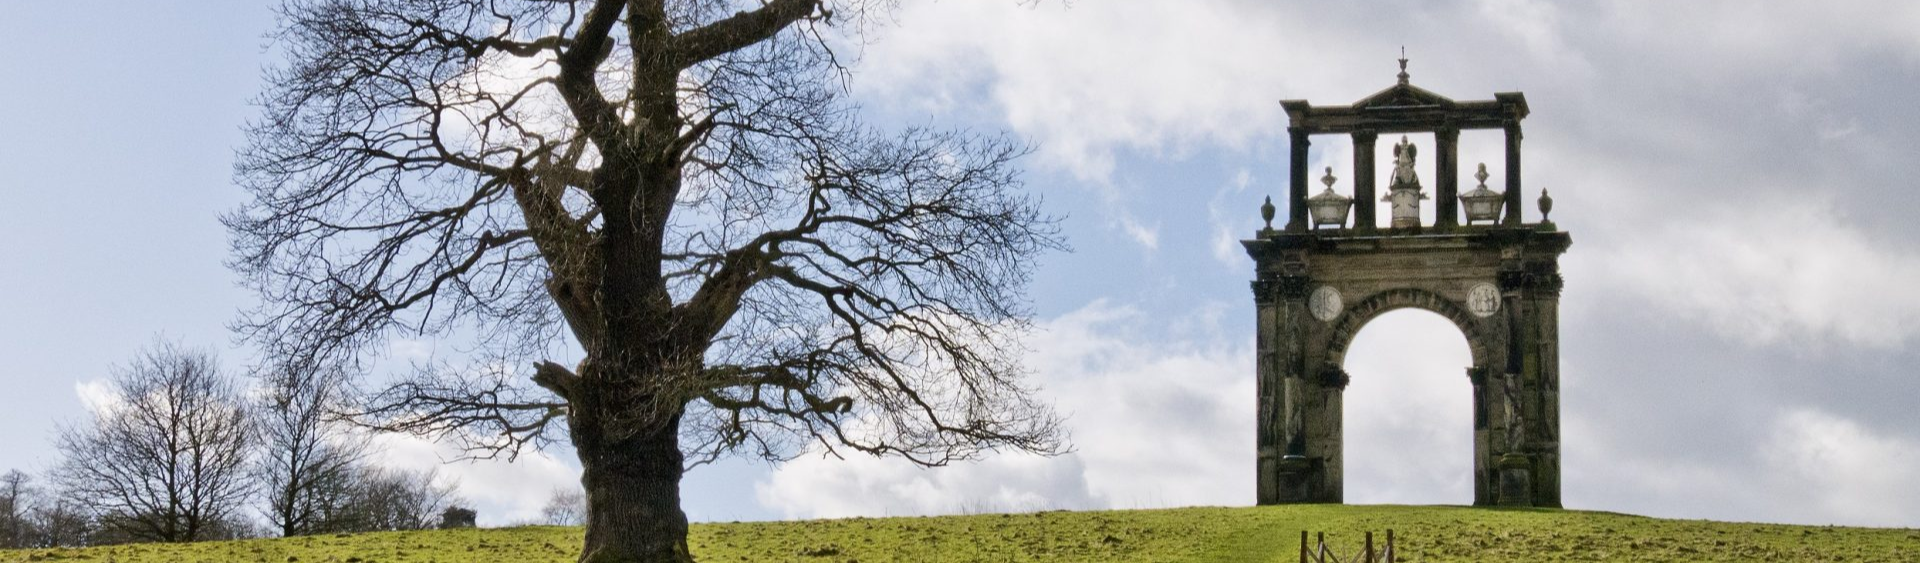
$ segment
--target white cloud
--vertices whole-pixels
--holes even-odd
[[[1239,241],[1244,236],[1251,236],[1260,226],[1260,219],[1241,207],[1247,200],[1242,194],[1255,182],[1251,169],[1243,168],[1238,170],[1231,182],[1217,190],[1208,205],[1209,220],[1213,235],[1211,239],[1210,248],[1213,258],[1234,271],[1245,271],[1251,262]]]
[[[1689,457],[1650,453],[1629,434],[1595,428],[1584,417],[1570,416],[1565,426],[1567,502],[1572,507],[1607,510],[1655,511],[1659,516],[1740,521],[1904,527],[1920,524],[1920,490],[1911,485],[1920,481],[1920,442],[1872,428],[1848,417],[1813,408],[1790,408],[1752,420],[1760,431],[1754,439],[1729,443],[1725,451]],[[1646,431],[1677,431],[1670,428],[1650,428]]]
[[[1216,216],[1210,248],[1213,257],[1223,265],[1236,270],[1248,268],[1251,262],[1240,243],[1241,238],[1246,231],[1238,231],[1227,225],[1223,225],[1221,220]]]
[[[860,456],[842,459],[814,456],[789,461],[754,487],[760,504],[790,518],[825,518],[1080,509],[1102,507],[1089,497],[1084,477],[1084,465],[1074,454],[1051,459],[1030,455],[1005,455],[936,469],[921,468],[899,460]]]
[[[1068,414],[1076,452],[1053,459],[1007,453],[976,462],[926,470],[896,459],[808,457],[782,465],[756,487],[760,503],[788,518],[901,515],[1010,510],[1131,508],[1198,505],[1245,505],[1253,502],[1253,363],[1250,345],[1232,330],[1183,330],[1193,338],[1165,340],[1136,328],[1148,319],[1137,310],[1100,301],[1044,323],[1031,340],[1029,361],[1047,398]],[[1377,319],[1357,338],[1348,368],[1356,380],[1347,397],[1349,502],[1471,503],[1471,400],[1463,369],[1471,361],[1459,330],[1437,314],[1393,313]],[[1192,322],[1239,327],[1239,320],[1202,312]]]
[[[1145,319],[1139,311],[1099,301],[1045,323],[1030,339],[1028,363],[1048,399],[1068,415],[1075,452],[1050,459],[1012,453],[943,468],[921,469],[897,459],[853,458],[843,460],[804,458],[780,466],[756,487],[761,503],[789,517],[871,516],[1001,510],[1128,508],[1208,504],[1249,504],[1252,499],[1252,363],[1250,346],[1188,341],[1158,341],[1130,327]]]
[[[122,399],[114,388],[112,382],[107,379],[101,378],[74,383],[74,388],[76,395],[87,410],[92,413],[99,413],[110,409],[122,403]]]
[[[1920,462],[1920,443],[1878,433],[1848,418],[1816,410],[1802,409],[1787,412],[1777,420],[1771,442],[1765,445],[1765,457],[1773,470],[1773,486],[1765,488],[1785,504],[1812,520],[1844,524],[1882,526],[1913,526],[1920,521],[1913,508],[1920,505]]]
[[[984,89],[1013,129],[1040,141],[1042,161],[1068,170],[1082,179],[1104,182],[1114,170],[1114,147],[1183,153],[1196,141],[1242,144],[1271,126],[1281,113],[1270,97],[1283,90],[1268,54],[1288,52],[1306,38],[1290,33],[1295,26],[1266,15],[1231,9],[1222,1],[1170,3],[1112,2],[1020,6],[1013,2],[921,2],[901,9],[901,33],[887,37],[863,63],[861,84],[883,99],[953,99]]]
[[[1524,47],[1524,52],[1534,57],[1551,58],[1561,58],[1571,56],[1561,38],[1563,32],[1557,7],[1548,2],[1540,0],[1479,0],[1477,14],[1495,24],[1494,28],[1520,42]]]
[[[1475,9],[1393,12],[1365,6],[1313,6],[1221,0],[1166,2],[1113,0],[1094,3],[926,2],[901,8],[898,32],[883,38],[864,58],[856,86],[866,99],[904,110],[944,112],[966,106],[952,101],[986,95],[1008,127],[1040,142],[1040,161],[1096,185],[1109,183],[1120,149],[1176,158],[1211,149],[1241,150],[1279,135],[1287,124],[1278,99],[1310,98],[1319,103],[1344,103],[1391,85],[1401,47],[1408,47],[1417,83],[1507,83],[1537,67],[1552,68],[1559,81],[1587,78],[1593,68],[1567,39],[1559,7],[1536,0],[1481,0]]]
[[[1920,34],[1913,33],[1915,22],[1920,22],[1920,4],[1905,2],[1830,2],[1815,0],[1792,0],[1767,3],[1764,8],[1737,0],[1710,0],[1693,2],[1661,4],[1617,2],[1607,4],[1603,20],[1594,23],[1614,32],[1620,42],[1643,45],[1690,65],[1770,72],[1786,69],[1833,68],[1847,58],[1868,52],[1889,52],[1901,55],[1910,63],[1920,62]]]
[[[396,338],[389,341],[387,354],[383,355],[386,360],[401,362],[431,362],[435,355],[436,348],[434,343],[430,340],[415,338]]]
[[[1607,267],[1586,273],[1680,317],[1694,319],[1729,338],[1754,345],[1792,343],[1816,347],[1830,342],[1891,349],[1920,336],[1920,295],[1910,290],[1920,277],[1920,257],[1849,226],[1842,214],[1803,193],[1796,198],[1756,195],[1718,206],[1699,205],[1682,220],[1654,227],[1617,232],[1617,244],[1588,251],[1599,254],[1593,260]]]
[[[1750,441],[1730,441],[1722,454],[1702,460],[1650,453],[1635,433],[1678,431],[1652,424],[1623,428],[1598,426],[1591,416],[1576,410],[1563,411],[1563,497],[1567,508],[1625,511],[1667,517],[1754,521],[1781,521],[1782,514],[1768,511],[1757,492],[1762,490],[1756,480],[1755,465],[1743,465],[1744,455],[1755,447]]]
[[[386,467],[416,471],[432,470],[457,484],[458,494],[477,510],[479,524],[483,526],[501,526],[538,520],[541,512],[554,490],[579,488],[580,471],[576,466],[547,452],[525,451],[514,461],[508,462],[504,458],[493,460],[459,461],[463,453],[455,446],[409,435],[385,434],[374,437],[374,442],[379,452],[374,458],[376,464]]]
[[[1147,250],[1157,250],[1159,246],[1159,226],[1156,224],[1152,226],[1144,225],[1131,214],[1123,213],[1118,218],[1119,225],[1125,233],[1135,242]]]

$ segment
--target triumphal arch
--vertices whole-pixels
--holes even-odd
[[[1342,367],[1350,340],[1365,323],[1388,310],[1411,307],[1439,313],[1458,327],[1470,345],[1473,365],[1464,367],[1473,395],[1474,504],[1560,507],[1558,302],[1563,282],[1556,264],[1571,238],[1548,220],[1552,200],[1540,189],[1540,221],[1529,223],[1522,213],[1521,122],[1530,111],[1522,93],[1498,93],[1486,101],[1456,101],[1410,84],[1403,58],[1397,84],[1347,106],[1318,106],[1297,99],[1281,102],[1290,119],[1291,159],[1286,223],[1275,230],[1271,201],[1261,207],[1268,226],[1243,245],[1256,262],[1257,348],[1257,499],[1259,504],[1343,502],[1342,394],[1349,379]],[[1504,131],[1504,191],[1487,188],[1484,163],[1472,173],[1479,186],[1461,194],[1458,143],[1461,130]],[[1341,195],[1332,166],[1320,179],[1327,188],[1309,198],[1308,149],[1313,136],[1346,135],[1353,142],[1352,196]],[[1376,143],[1392,142],[1393,165],[1385,195],[1375,192]],[[1435,155],[1424,155],[1404,136],[1432,134]],[[1431,202],[1435,218],[1427,225],[1419,210]],[[1385,203],[1388,222],[1380,226],[1375,203]],[[1434,180],[1431,197],[1421,182],[1422,175]]]

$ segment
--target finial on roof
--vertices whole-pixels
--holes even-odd
[[[1401,56],[1398,60],[1400,67],[1400,71],[1397,76],[1400,84],[1405,85],[1409,83],[1410,76],[1407,72],[1407,67],[1408,59],[1406,58],[1404,45],[1401,49]]]

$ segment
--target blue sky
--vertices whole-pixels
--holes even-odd
[[[1462,100],[1515,90],[1528,94],[1525,202],[1553,189],[1556,222],[1573,233],[1562,316],[1566,496],[1568,507],[1733,520],[1920,526],[1920,355],[1912,350],[1920,330],[1920,246],[1910,211],[1920,203],[1910,155],[1920,140],[1920,8],[1901,2],[1550,3],[1525,0],[1372,3],[1361,7],[1227,0],[1042,3],[952,1],[906,3],[860,60],[852,92],[875,122],[1001,129],[1038,144],[1025,178],[1063,222],[1074,252],[1042,255],[1031,292],[1042,330],[1028,340],[1035,380],[1071,419],[1077,453],[1053,459],[1005,456],[928,472],[886,460],[805,458],[778,468],[738,461],[695,471],[684,486],[688,514],[702,520],[1248,503],[1252,501],[1251,265],[1234,243],[1257,229],[1260,198],[1282,193],[1287,170],[1280,98],[1344,104],[1391,84],[1402,44],[1416,85]],[[236,368],[250,359],[224,326],[251,298],[222,265],[228,246],[216,216],[243,202],[228,173],[264,65],[272,14],[263,2],[22,2],[0,24],[13,43],[0,60],[0,248],[0,382],[0,468],[46,469],[54,424],[82,416],[81,394],[157,335],[220,349]],[[1348,499],[1363,502],[1468,502],[1465,342],[1439,317],[1412,311],[1388,314],[1363,330],[1350,357]],[[530,517],[551,490],[573,480],[571,453],[558,450],[513,464],[444,465],[492,524]],[[392,441],[391,464],[435,467],[446,451],[421,442]],[[1462,162],[1499,162],[1498,135],[1463,139]],[[1318,142],[1310,160],[1346,179],[1347,146]],[[394,357],[431,353],[444,343],[396,342]]]

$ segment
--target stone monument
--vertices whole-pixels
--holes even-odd
[[[1552,204],[1541,191],[1542,222],[1526,223],[1521,211],[1521,122],[1529,113],[1521,93],[1498,93],[1486,101],[1456,101],[1411,85],[1403,57],[1397,84],[1348,106],[1315,106],[1299,99],[1281,102],[1290,119],[1291,157],[1287,224],[1272,229],[1273,207],[1262,206],[1269,225],[1243,244],[1256,263],[1254,294],[1257,310],[1257,503],[1343,502],[1342,393],[1349,379],[1342,367],[1350,340],[1366,322],[1389,310],[1410,307],[1432,311],[1452,321],[1467,338],[1474,362],[1464,370],[1473,398],[1474,504],[1560,507],[1558,304],[1562,283],[1556,260],[1571,244],[1570,236],[1543,217]],[[1352,218],[1348,225],[1345,198],[1307,197],[1307,155],[1311,135],[1348,134],[1354,144]],[[1480,189],[1459,194],[1458,134],[1468,129],[1505,131],[1505,192],[1487,190],[1482,167]],[[1422,225],[1419,202],[1428,199],[1419,180],[1417,150],[1404,134],[1434,134],[1435,222]],[[1401,133],[1386,197],[1375,198],[1374,144],[1381,133]],[[1375,202],[1392,203],[1388,227],[1378,227]],[[1323,179],[1332,191],[1332,170]]]

